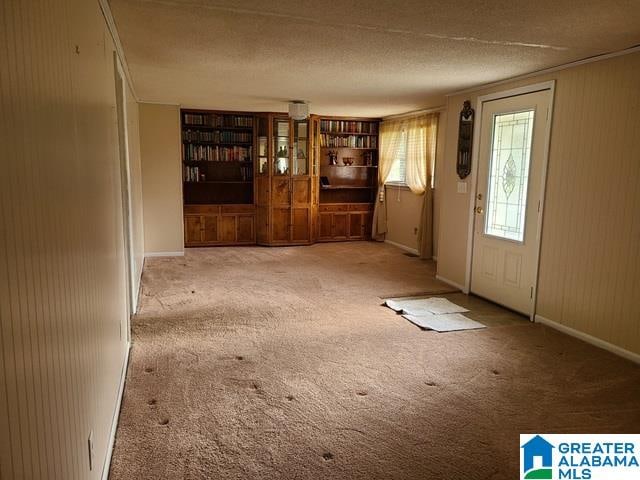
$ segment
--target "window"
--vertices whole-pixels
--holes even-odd
[[[406,185],[406,154],[407,150],[406,131],[403,130],[401,140],[399,143],[393,165],[386,184]]]
[[[484,233],[493,236],[523,242],[527,201],[527,195],[531,150],[534,116],[534,110],[520,112],[495,115],[493,127],[492,149],[489,170],[487,205]]]

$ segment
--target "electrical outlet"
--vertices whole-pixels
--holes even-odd
[[[91,430],[88,439],[88,448],[89,464],[89,468],[91,472],[93,470],[94,458],[94,449],[93,434],[93,430]]]

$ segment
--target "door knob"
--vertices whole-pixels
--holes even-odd
[[[483,207],[481,206],[477,206],[475,210],[477,214],[482,214],[484,211]]]

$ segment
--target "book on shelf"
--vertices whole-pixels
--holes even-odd
[[[197,144],[186,144],[182,143],[182,155],[183,161],[201,161],[224,162],[236,161],[237,162],[251,162],[252,148],[239,146],[220,146]]]
[[[244,115],[221,114],[207,113],[183,113],[183,125],[200,126],[204,126],[218,128],[251,128],[253,125],[253,117]]]
[[[206,177],[204,173],[201,174],[199,167],[195,167],[183,166],[183,182],[196,182],[205,181]]]
[[[377,122],[358,121],[336,120],[321,120],[320,125],[321,132],[344,133],[378,134],[378,126]]]
[[[357,148],[366,148],[377,149],[377,136],[361,136],[357,135],[341,136],[336,136],[329,133],[320,133],[320,146],[334,148],[340,147]]]
[[[189,166],[183,165],[183,182],[196,183],[208,181],[217,181],[214,179],[208,178],[205,172],[197,166]],[[225,181],[232,182],[251,182],[253,179],[253,168],[252,163],[239,168],[238,174],[231,178],[227,178],[218,181],[225,182]]]
[[[182,139],[186,142],[200,142],[223,143],[252,143],[252,133],[247,131],[229,131],[219,130],[211,131],[186,129],[182,131]]]

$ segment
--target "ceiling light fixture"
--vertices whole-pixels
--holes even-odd
[[[294,100],[289,102],[289,117],[295,120],[301,121],[306,119],[309,115],[309,109],[308,104],[301,100]]]

